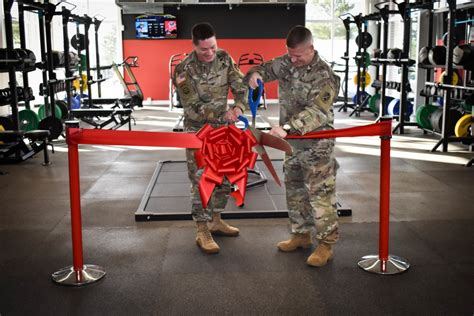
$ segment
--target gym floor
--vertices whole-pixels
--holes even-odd
[[[470,315],[474,314],[474,169],[463,166],[474,154],[452,144],[449,153],[429,153],[437,139],[410,128],[407,135],[394,137],[392,141],[390,253],[406,258],[411,265],[407,272],[393,276],[383,276],[365,272],[356,265],[360,257],[378,252],[379,139],[375,137],[338,139],[337,155],[340,166],[337,179],[338,197],[354,211],[352,217],[340,218],[340,241],[335,247],[335,259],[322,269],[310,268],[304,263],[311,249],[287,253],[278,252],[276,242],[288,237],[287,219],[245,219],[228,221],[242,230],[237,238],[216,237],[222,251],[217,255],[204,255],[195,244],[195,229],[193,221],[136,222],[134,216],[158,160],[184,160],[183,149],[170,149],[94,146],[80,146],[84,262],[104,266],[107,276],[95,284],[79,288],[59,286],[51,281],[51,273],[72,264],[67,153],[64,141],[56,142],[51,167],[42,167],[42,155],[16,165],[0,165],[0,315],[49,315],[248,314],[389,314]],[[133,130],[171,131],[179,114],[168,112],[167,107],[145,107],[134,112],[137,123]],[[369,124],[375,118],[364,112],[361,118],[349,118],[347,113],[336,113],[337,128]],[[278,115],[278,106],[271,105],[262,114],[272,123]],[[281,158],[281,153],[270,151],[272,158]]]

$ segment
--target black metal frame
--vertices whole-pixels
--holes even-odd
[[[347,108],[354,109],[355,104],[349,101],[348,95],[348,91],[349,69],[349,64],[350,30],[350,24],[354,23],[353,16],[349,14],[343,19],[344,14],[339,17],[342,21],[346,31],[346,49],[342,58],[340,58],[344,60],[345,69],[344,67],[344,78],[343,99],[343,103],[338,110],[338,113],[342,111],[347,112]]]
[[[356,88],[356,101],[354,105],[353,111],[349,115],[350,117],[355,114],[356,116],[360,116],[360,113],[368,109],[368,107],[363,105],[368,103],[368,97],[362,98],[366,88],[365,82],[365,78],[362,78],[361,74],[366,72],[367,66],[362,59],[367,52],[367,47],[361,48],[361,45],[358,45],[358,49],[355,58],[361,60],[357,64],[357,72],[358,78]],[[360,15],[354,16],[354,21],[356,25],[358,32],[359,38],[362,38],[362,32],[367,32],[367,24],[364,20],[362,14],[358,14]]]
[[[50,165],[49,155],[47,151],[49,131],[45,130],[39,130],[24,132],[19,130],[19,119],[17,86],[16,79],[16,70],[14,64],[10,63],[8,69],[9,77],[10,99],[10,104],[12,115],[13,131],[8,131],[0,132],[0,140],[4,142],[0,147],[0,162],[3,163],[23,161],[42,151],[44,152],[44,165]],[[4,0],[3,3],[5,22],[5,30],[7,49],[8,52],[13,51],[14,47],[13,36],[12,18],[11,11],[14,1],[12,0]],[[29,7],[24,7],[22,1],[18,1],[19,9],[20,44],[22,49],[26,48],[26,43],[24,23],[24,11],[29,9]],[[42,12],[49,12],[54,5],[47,3],[42,4],[28,3],[30,5],[39,5],[33,10],[42,10]],[[26,71],[23,71],[23,90],[29,89],[28,75]],[[30,108],[29,99],[25,99],[25,105],[28,110]],[[39,16],[44,16],[40,13]]]
[[[463,87],[461,86],[458,87],[442,84],[437,85],[444,90],[443,114],[442,123],[442,131],[440,135],[441,137],[437,144],[431,149],[432,152],[436,151],[442,144],[442,151],[447,153],[449,142],[461,142],[470,144],[471,146],[474,142],[474,136],[466,137],[456,137],[448,135],[447,125],[450,113],[452,95],[452,91],[459,90],[470,90],[474,88]],[[455,44],[454,36],[455,32],[455,20],[457,8],[455,0],[447,0],[448,7],[447,28],[448,37],[447,41],[446,60],[445,70],[447,74],[448,82],[452,82],[451,79],[453,75],[454,68],[453,63],[453,51]],[[434,83],[428,82],[427,81],[428,86]],[[440,13],[444,13],[446,11],[440,11]],[[465,74],[468,76],[469,72]]]

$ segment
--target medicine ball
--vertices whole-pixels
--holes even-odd
[[[446,63],[446,47],[444,46],[435,46],[430,50],[428,54],[428,58],[431,64],[434,65],[442,65]]]

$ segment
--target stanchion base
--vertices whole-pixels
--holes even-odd
[[[81,286],[94,283],[104,277],[106,273],[102,267],[96,265],[86,264],[81,271],[75,271],[73,266],[69,266],[62,269],[52,274],[52,279],[53,281],[62,285],[73,286]]]
[[[406,259],[393,255],[389,255],[387,261],[381,260],[378,255],[369,255],[362,257],[358,263],[359,267],[368,272],[379,274],[388,275],[398,274],[406,271],[410,266]]]

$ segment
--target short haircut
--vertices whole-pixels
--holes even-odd
[[[192,28],[192,40],[193,44],[197,46],[198,45],[200,40],[205,40],[215,36],[215,31],[211,24],[206,22],[202,23],[195,24]]]
[[[300,45],[306,43],[312,43],[312,35],[311,31],[307,28],[303,26],[299,25],[298,25],[294,27],[289,31],[289,32],[286,39],[286,46],[290,48],[295,48]]]

